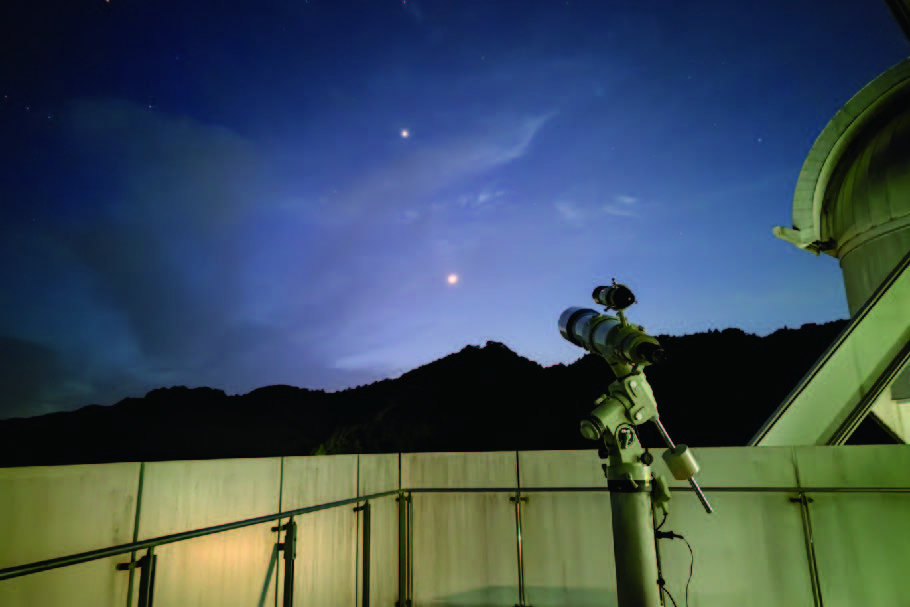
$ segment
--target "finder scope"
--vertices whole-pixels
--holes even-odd
[[[618,310],[624,310],[636,302],[635,297],[630,288],[625,285],[616,283],[614,278],[612,286],[599,286],[594,289],[592,295],[595,302],[605,306],[610,309]]]

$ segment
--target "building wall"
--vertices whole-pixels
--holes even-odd
[[[522,489],[521,520],[525,605],[617,605],[610,507],[599,459],[593,451],[309,456],[305,457],[0,469],[0,568],[277,512],[314,505],[401,488],[412,490],[413,598],[415,607],[517,605],[519,601],[516,507],[509,498]],[[806,539],[810,525],[819,592],[826,606],[904,604],[910,584],[903,572],[910,556],[905,538],[910,536],[910,450],[901,445],[878,446],[702,449],[695,452],[703,471],[698,475],[716,512],[708,516],[686,484],[671,479],[659,457],[654,467],[675,489],[665,528],[684,535],[694,550],[694,574],[688,588],[689,606],[752,605],[813,605],[813,582]],[[268,523],[160,547],[154,605],[280,605],[284,564],[275,548],[276,535]],[[295,605],[362,605],[363,512],[349,505],[298,516]],[[126,606],[128,573],[114,568],[130,556],[124,555],[0,582],[0,606]],[[394,495],[371,500],[370,605],[392,607],[398,599],[398,506]],[[684,605],[691,553],[682,540],[662,540],[663,575],[678,604]],[[794,501],[797,486],[812,500],[805,508]]]

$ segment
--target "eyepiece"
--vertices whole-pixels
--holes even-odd
[[[625,284],[615,284],[608,286],[599,286],[594,289],[592,296],[595,302],[615,310],[623,310],[635,303],[635,297],[631,290]]]
[[[645,342],[640,345],[637,349],[638,355],[649,363],[653,364],[661,361],[665,359],[666,355],[665,351],[662,347],[655,343]]]

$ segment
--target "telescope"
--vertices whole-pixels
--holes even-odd
[[[650,421],[655,424],[667,447],[663,459],[676,480],[687,480],[708,514],[714,512],[694,476],[700,469],[687,445],[674,445],[660,420],[653,392],[644,374],[644,367],[665,360],[665,352],[656,338],[648,334],[643,327],[629,322],[623,312],[637,301],[630,287],[612,280],[612,284],[595,288],[592,294],[595,303],[606,307],[604,314],[588,308],[570,307],[561,314],[558,324],[561,336],[571,343],[605,359],[616,377],[605,394],[595,401],[596,407],[580,424],[581,433],[586,439],[601,441],[600,457],[610,462],[602,465],[610,491],[618,601],[619,607],[657,607],[661,604],[660,585],[663,581],[658,572],[660,556],[655,544],[654,509],[660,508],[667,515],[670,492],[666,481],[650,469],[653,458],[648,450],[641,445],[636,427]]]

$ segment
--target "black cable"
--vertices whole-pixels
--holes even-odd
[[[679,536],[686,544],[690,552],[691,559],[690,564],[690,572],[689,577],[687,581],[686,588],[686,607],[688,607],[688,594],[689,584],[692,578],[694,566],[694,553],[691,546],[685,538],[681,536]]]
[[[666,521],[668,516],[668,511],[664,511],[663,513],[663,517],[661,522],[655,529],[655,531],[659,531],[662,527]]]
[[[675,600],[665,586],[661,585],[661,589],[665,592],[670,599],[674,606],[674,607],[678,607],[675,601]]]
[[[651,510],[651,521],[655,536],[654,543],[658,577],[657,582],[660,588],[663,589],[665,582],[662,572],[662,565],[660,556],[659,541],[657,537],[657,529],[655,513],[653,507]],[[659,596],[661,607],[666,607],[666,604],[661,593]],[[671,595],[671,601],[673,601],[675,607],[677,607],[674,600]],[[665,512],[664,522],[666,519],[666,510]]]
[[[686,586],[686,598],[685,605],[688,607],[688,597],[689,587],[694,571],[694,552],[691,546],[685,537],[672,531],[663,532],[659,531],[659,527],[655,529],[655,537],[658,539],[676,539],[674,538],[682,539],[685,543],[690,553],[690,571]]]

